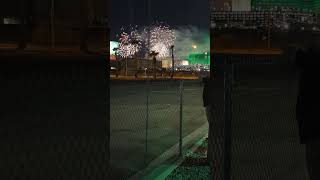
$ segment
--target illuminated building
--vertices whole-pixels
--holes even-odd
[[[114,41],[110,41],[110,60],[115,61],[116,59],[116,53],[115,48],[118,48],[119,47],[119,43]]]
[[[203,65],[209,65],[210,63],[210,54],[208,53],[192,53],[194,54],[190,54],[188,58],[189,64],[190,65],[200,64]]]

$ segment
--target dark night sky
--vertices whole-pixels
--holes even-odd
[[[202,29],[209,29],[209,5],[208,0],[151,0],[151,12],[153,21],[163,22],[173,27],[179,26],[188,25],[196,26]],[[116,36],[119,32],[122,26],[128,26],[133,20],[133,24],[141,25],[145,25],[148,21],[147,14],[147,5],[146,0],[111,0],[111,22],[111,40],[115,40]],[[134,14],[133,19],[129,14]]]

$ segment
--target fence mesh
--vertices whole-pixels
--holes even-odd
[[[180,81],[152,81],[148,84],[150,84],[149,98],[149,108],[148,147],[148,162],[154,159],[166,151],[179,142],[179,136],[180,104]]]
[[[231,179],[238,180],[251,180],[262,179],[260,180],[295,179],[300,180],[307,179],[305,165],[305,159],[304,146],[299,143],[298,126],[295,116],[295,111],[297,95],[297,78],[295,70],[287,64],[280,65],[271,63],[258,65],[249,64],[236,65],[232,85],[231,97],[232,101],[231,106],[232,110],[231,131],[230,162],[231,166],[230,175]],[[227,179],[224,173],[224,167],[225,163],[224,156],[226,152],[225,139],[224,109],[223,104],[224,104],[223,83],[222,79],[217,79],[215,83],[214,94],[219,97],[214,98],[213,123],[212,141],[213,145],[212,160],[212,179]]]
[[[192,145],[203,136],[207,134],[208,123],[204,106],[203,105],[203,100],[202,96],[203,92],[203,85],[202,81],[189,81],[185,80],[183,83],[183,102],[182,115],[183,119],[182,128],[182,137],[186,139],[183,142],[184,150],[183,148],[184,153],[188,150],[191,145]],[[194,132],[197,132],[194,134],[190,136],[194,136],[191,138],[187,138],[187,135],[188,136]]]
[[[188,81],[174,80],[150,80],[146,81],[111,81],[110,92],[111,135],[111,172],[113,172],[113,177],[119,179],[126,179],[143,169],[154,160],[158,159],[158,157],[167,158],[162,156],[165,153],[178,157],[179,153],[180,133],[180,124],[182,127],[181,138],[184,138],[207,123],[202,101],[202,86],[200,81]],[[186,147],[191,144],[204,133],[207,133],[204,127],[202,133],[188,141],[182,141]]]
[[[126,179],[131,175],[144,167],[145,149],[145,132],[147,105],[146,96],[146,86],[145,82],[132,83],[128,82],[116,83],[112,82],[110,89],[110,119],[111,129],[110,160],[113,176],[117,179],[122,178]]]
[[[295,117],[295,108],[297,96],[297,86],[294,73],[283,67],[281,68],[274,65],[258,65],[254,67],[260,69],[260,72],[241,71],[239,75],[244,74],[240,79],[237,86],[233,86],[232,99],[233,97],[232,113],[233,117],[232,122],[232,179],[246,180],[253,179],[271,179],[275,180],[279,179],[304,179],[306,178],[303,146],[299,144],[298,127]],[[251,77],[259,77],[257,78],[249,78]]]

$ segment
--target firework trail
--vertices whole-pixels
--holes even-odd
[[[126,58],[131,58],[138,52],[139,52],[142,46],[142,37],[141,35],[136,28],[131,28],[131,32],[128,33],[124,31],[121,34],[119,40],[119,46],[118,53],[121,57]]]

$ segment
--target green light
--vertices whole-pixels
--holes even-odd
[[[190,65],[195,64],[210,65],[210,54],[206,52],[204,53],[194,53],[189,55],[188,60]]]
[[[305,11],[311,10],[315,9],[314,5],[315,6],[319,0],[304,0],[306,1],[298,0],[252,0],[252,6],[254,10],[255,8],[253,7],[261,7],[262,10],[266,10],[272,7],[278,6],[276,7],[292,8],[299,9]]]

